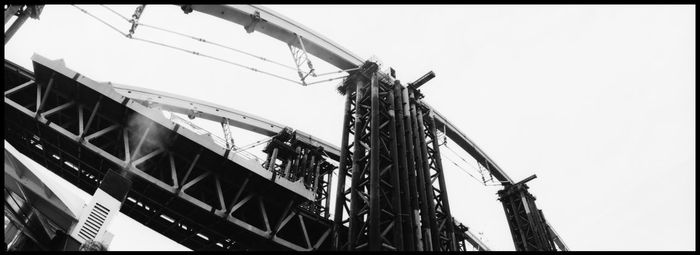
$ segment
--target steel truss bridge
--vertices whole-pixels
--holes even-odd
[[[345,96],[342,143],[339,147],[308,134],[257,116],[219,105],[168,93],[116,84],[97,82],[65,66],[64,62],[33,55],[33,72],[5,60],[5,139],[20,152],[89,194],[94,193],[107,171],[116,171],[133,182],[120,211],[140,223],[193,250],[399,250],[446,251],[489,250],[463,225],[451,215],[437,136],[442,133],[470,155],[504,186],[499,195],[517,250],[567,250],[566,246],[537,208],[525,182],[534,179],[534,175],[519,182],[512,181],[503,170],[459,130],[423,100],[419,87],[435,75],[431,73],[412,83],[402,84],[380,70],[376,62],[362,60],[331,41],[279,14],[259,6],[182,5],[185,14],[196,10],[241,25],[249,32],[260,32],[289,44],[290,49],[313,55],[349,73],[337,90]],[[222,142],[196,132],[185,123],[165,118],[163,110],[222,123],[226,137],[231,126],[271,137],[264,143],[265,160],[241,153],[226,140]],[[28,16],[38,16],[42,8],[5,6],[5,23],[13,14],[19,17],[6,33],[6,43]],[[303,84],[306,77],[299,72]],[[333,175],[338,178],[333,187]]]

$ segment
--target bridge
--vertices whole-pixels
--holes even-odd
[[[499,194],[517,250],[568,250],[537,208],[526,184],[535,175],[516,183],[462,132],[428,104],[419,88],[435,76],[431,72],[412,83],[402,84],[391,75],[381,72],[376,62],[362,60],[338,45],[286,17],[260,6],[182,5],[184,13],[198,11],[241,25],[249,32],[259,32],[289,44],[303,85],[308,85],[315,72],[306,54],[313,55],[349,73],[337,90],[346,98],[341,145],[337,146],[299,130],[241,111],[191,98],[143,88],[95,81],[69,68],[61,61],[34,55],[32,72],[5,60],[5,139],[20,152],[89,194],[97,193],[106,177],[117,174],[129,182],[118,207],[120,212],[192,250],[385,250],[452,251],[490,250],[452,215],[443,173],[438,136],[443,134],[471,156],[504,186]],[[238,128],[270,137],[256,144],[265,144],[262,158],[245,152],[245,148],[235,148],[231,140],[229,128]],[[172,115],[166,119],[163,110],[222,123],[225,137],[221,139],[201,131],[187,120]],[[6,18],[17,15],[17,19],[6,33],[6,43],[27,17],[40,15],[41,8],[34,6],[5,6]],[[127,37],[132,38],[144,6],[139,6],[131,21],[134,25]]]

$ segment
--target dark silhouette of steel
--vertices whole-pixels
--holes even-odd
[[[451,251],[457,250],[457,246],[454,231],[454,224],[451,213],[446,185],[442,165],[434,118],[432,117],[428,108],[423,108],[424,113],[423,123],[424,121],[427,153],[429,161],[429,169],[431,170],[430,177],[432,184],[437,177],[438,185],[431,184],[430,186],[434,195],[436,210],[436,220],[438,227],[438,245],[440,245],[440,250]]]
[[[534,196],[528,192],[528,188],[525,183],[537,177],[533,175],[513,185],[508,185],[502,190],[498,192],[499,196],[504,208],[515,245],[516,251],[555,251],[556,249],[554,241],[541,211],[536,208]]]
[[[122,96],[66,68],[41,58],[35,64],[35,75],[6,61],[6,72],[16,71],[6,82],[5,100],[6,104],[6,139],[17,146],[19,150],[89,193],[94,190],[106,171],[116,170],[133,179],[135,184],[121,211],[136,220],[193,249],[256,249],[423,250],[438,251],[465,250],[465,240],[483,250],[483,245],[472,237],[464,226],[456,223],[451,215],[437,140],[437,131],[441,130],[487,169],[505,188],[499,194],[518,250],[567,250],[561,239],[545,220],[524,183],[532,178],[514,184],[504,172],[460,131],[423,101],[418,88],[436,76],[432,71],[405,87],[379,71],[376,63],[366,62],[358,68],[359,58],[319,35],[272,11],[256,6],[198,6],[182,6],[186,12],[195,10],[245,25],[248,32],[259,31],[281,40],[293,35],[301,46],[308,44],[309,53],[347,70],[351,74],[339,90],[346,98],[342,145],[339,151],[331,145],[324,149],[313,137],[264,121],[261,129],[257,121],[233,121],[237,125],[254,127],[257,133],[280,129],[263,151],[269,153],[262,168],[230,153],[233,149],[228,136],[223,149],[167,121],[159,120],[149,108],[149,102]],[[19,17],[6,33],[5,44],[29,16],[37,18],[43,6],[22,6],[6,5],[5,24],[13,14]],[[333,166],[326,161],[328,156],[340,164],[334,219],[328,220]],[[187,114],[193,119],[203,113],[194,111]],[[255,13],[252,23],[248,22],[248,13]],[[257,22],[267,22],[266,26],[255,27]],[[214,113],[205,113],[214,118],[222,117]],[[182,101],[171,106],[180,109]],[[350,188],[345,187],[349,176]]]
[[[347,222],[349,226],[347,237],[337,227],[334,234],[334,246],[340,250],[415,250],[442,251],[459,250],[457,237],[449,206],[436,136],[435,124],[429,110],[421,104],[418,90],[401,84],[377,72],[377,63],[367,62],[338,89],[346,95],[345,118],[341,159],[352,155],[352,161],[347,159],[340,164],[339,190],[336,201],[335,225],[340,226]],[[350,188],[346,190],[344,181],[347,176],[353,177]],[[346,173],[351,163],[353,172]],[[349,217],[346,221],[342,212]],[[355,119],[349,118],[354,113]],[[464,234],[459,238],[467,238]],[[353,142],[348,142],[352,136]]]
[[[17,18],[4,33],[5,38],[4,41],[5,46],[10,40],[13,36],[21,27],[28,18],[39,19],[41,13],[44,5],[6,5],[4,9],[5,14],[4,22],[6,25],[12,16],[13,18],[16,14]]]
[[[418,217],[413,208],[417,208],[417,199],[414,204],[413,197],[411,194],[415,192],[415,189],[411,189],[409,174],[409,165],[407,159],[407,155],[406,132],[404,126],[404,106],[402,98],[402,89],[399,82],[395,81],[393,88],[394,100],[394,111],[397,135],[396,136],[397,150],[400,179],[401,215],[402,228],[404,232],[403,235],[406,240],[404,243],[404,249],[409,251],[422,250],[423,246],[420,243],[421,238],[417,218]]]
[[[110,170],[121,171],[132,179],[133,184],[121,209],[122,213],[193,250],[235,250],[244,249],[263,250],[288,249],[299,250],[332,249],[329,237],[332,225],[330,221],[300,206],[314,197],[313,191],[281,178],[272,179],[272,174],[235,156],[223,157],[225,150],[186,129],[159,117],[157,112],[118,94],[107,85],[97,83],[52,61],[35,56],[34,74],[6,62],[5,75],[5,139],[22,153],[88,193],[93,193],[106,172]],[[90,121],[84,118],[88,113],[93,116]],[[54,84],[49,91],[49,80]]]

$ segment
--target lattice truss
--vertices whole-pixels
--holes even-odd
[[[541,210],[538,210],[534,202],[535,198],[528,192],[526,184],[515,184],[517,185],[507,187],[503,190],[499,191],[498,194],[503,205],[514,243],[517,251],[555,251],[556,246],[550,233],[543,216]]]
[[[193,250],[287,249],[300,250],[330,249],[331,222],[298,207],[305,200],[251,172],[241,165],[227,159],[195,139],[197,135],[177,125],[156,121],[157,112],[125,97],[117,95],[114,91],[79,74],[69,77],[34,62],[37,76],[21,67],[5,63],[5,139],[30,158],[90,194],[96,190],[104,174],[111,169],[131,176],[134,183],[120,211],[150,228]],[[328,184],[313,184],[320,187]]]
[[[425,169],[430,169],[424,173],[427,173],[426,179],[430,182],[429,188],[434,201],[434,208],[436,219],[436,231],[435,236],[437,240],[432,241],[438,245],[439,250],[444,251],[453,251],[457,249],[455,241],[454,230],[454,226],[449,205],[447,191],[442,187],[446,187],[441,161],[436,129],[434,120],[429,114],[429,109],[421,107],[418,116],[419,121],[424,127],[424,137],[426,152],[427,159]]]
[[[378,66],[372,62],[368,62],[338,89],[346,95],[345,113],[339,172],[339,179],[334,219],[336,227],[334,234],[334,244],[340,250],[454,250],[458,249],[446,194],[437,141],[434,121],[412,91],[391,80],[381,76],[376,71]]]
[[[355,86],[347,86],[347,94],[346,113],[341,155],[339,187],[345,187],[345,178],[350,176],[351,182],[350,188],[339,192],[336,208],[336,224],[349,224],[347,236],[337,232],[335,238],[339,239],[337,244],[340,249],[357,250],[378,250],[382,249],[395,250],[403,248],[401,236],[401,226],[398,218],[400,210],[397,157],[395,139],[396,137],[393,112],[393,87],[378,81],[375,64],[371,69],[359,74]],[[353,134],[353,142],[348,145],[349,133]],[[352,160],[348,160],[351,148]],[[350,117],[354,111],[354,122]],[[342,219],[344,215],[348,215],[348,219]]]

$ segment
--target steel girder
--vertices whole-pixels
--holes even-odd
[[[416,185],[418,192],[418,196],[420,199],[421,225],[423,238],[424,249],[431,251],[437,250],[435,246],[439,242],[437,241],[438,235],[435,214],[434,194],[429,188],[433,186],[430,183],[429,171],[423,124],[422,119],[422,113],[419,109],[418,101],[416,94],[416,90],[407,88],[403,90],[407,92],[408,96],[406,100],[409,104],[411,132],[413,143],[413,160],[415,164]]]
[[[250,5],[180,5],[186,14],[195,10],[244,26],[247,32],[258,31],[278,40],[296,46],[303,42],[307,47],[309,53],[343,70],[347,70],[363,65],[363,60],[344,48],[317,33],[286,17],[263,7]],[[504,185],[513,185],[513,180],[492,159],[462,132],[442,115],[424,101],[423,104],[432,111],[437,130],[445,130],[445,135],[451,139],[461,148],[471,155],[479,164],[483,166]],[[566,246],[551,226],[547,225],[548,232],[556,242],[558,247],[563,250],[567,250]],[[353,121],[347,118],[348,108],[346,107],[346,117],[344,121],[343,140],[342,150],[347,149],[347,139],[346,135],[351,131],[345,127]],[[342,208],[336,208],[336,216],[335,225],[342,225]],[[338,178],[344,182],[344,178],[351,174],[342,171]],[[338,198],[343,194],[339,193],[346,190],[343,186],[338,186]],[[435,226],[431,225],[430,233],[435,233]],[[406,132],[410,132],[410,125],[406,125]],[[421,239],[421,233],[416,233],[417,238]],[[341,170],[348,169],[341,166]],[[351,93],[346,93],[349,98]],[[341,162],[346,160],[341,157]],[[347,152],[345,156],[351,155]],[[341,201],[339,205],[345,203]],[[416,186],[420,188],[421,184]]]
[[[300,42],[304,44],[309,53],[330,64],[342,70],[352,69],[363,65],[363,60],[352,52],[297,22],[265,7],[256,5],[181,5],[184,10],[201,12],[245,27],[249,32],[258,31],[284,43],[288,43],[296,47],[301,47]],[[467,152],[486,168],[500,181],[504,183],[513,183],[509,176],[472,141],[444,117],[425,102],[422,103],[434,112],[438,130],[446,130],[446,135]],[[299,41],[297,36],[301,37]]]
[[[555,244],[541,211],[536,208],[534,196],[528,192],[528,186],[521,182],[514,185],[505,187],[504,189],[498,192],[499,198],[503,205],[514,243],[516,251],[556,251]]]
[[[260,166],[233,157],[223,158],[224,149],[216,150],[213,143],[159,116],[154,111],[117,94],[107,86],[97,83],[54,62],[35,56],[35,74],[15,65],[5,63],[5,139],[24,154],[88,193],[94,192],[103,176],[110,169],[120,171],[131,178],[134,183],[122,208],[121,212],[172,239],[194,250],[211,249],[286,249],[301,250],[330,249],[329,237],[331,230],[330,221],[298,209],[297,205],[307,199],[292,191],[280,179],[270,180],[271,173],[262,171]]]
[[[422,120],[424,128],[425,144],[427,159],[427,164],[426,171],[429,177],[428,182],[429,192],[433,193],[437,231],[437,243],[435,243],[439,251],[453,251],[457,250],[454,232],[454,225],[450,209],[447,190],[442,165],[436,129],[435,121],[429,108],[421,107],[423,114],[419,114],[419,120]]]
[[[415,176],[415,172],[412,158],[407,154],[412,151],[411,135],[407,133],[408,129],[406,123],[409,122],[408,117],[410,117],[408,102],[404,102],[403,95],[404,88],[400,85],[398,81],[394,81],[394,114],[397,134],[396,137],[400,184],[401,204],[401,215],[400,220],[402,224],[403,234],[405,239],[404,246],[404,250],[413,251],[422,251],[423,249],[418,206],[419,202],[416,191]]]
[[[264,135],[271,136],[278,134],[288,126],[245,112],[209,102],[170,93],[120,84],[113,84],[114,89],[122,95],[153,108],[158,108],[169,111],[184,114],[190,114],[196,117],[217,122],[227,122],[227,126],[231,126]],[[338,160],[340,149],[331,143],[305,133],[300,130],[293,130],[296,138],[314,146],[322,146],[330,158],[334,160]]]
[[[474,250],[481,251],[491,251],[479,238],[475,236],[470,232],[468,227],[454,220],[455,228],[454,226],[455,234],[455,239],[457,247],[456,251],[469,251]],[[467,248],[469,247],[473,248],[471,250]]]
[[[342,146],[340,167],[335,219],[336,231],[334,236],[338,250],[404,250],[404,240],[400,213],[401,209],[399,175],[394,109],[394,85],[379,81],[376,72],[377,67],[375,63],[369,62],[363,66],[363,70],[359,72],[341,88],[347,96]],[[338,228],[347,221],[349,228],[346,237]],[[345,189],[345,180],[346,176],[351,176],[351,184],[349,189]],[[348,144],[349,135],[353,134],[353,142]],[[347,216],[348,220],[343,220],[343,207]],[[354,121],[349,117],[354,113]]]
[[[339,89],[345,91],[346,101],[341,157],[338,190],[336,202],[335,226],[341,226],[349,222],[349,232],[345,238],[341,232],[335,231],[334,235],[335,245],[341,250],[367,249],[372,250],[390,249],[395,250],[457,250],[454,228],[445,190],[444,178],[435,136],[435,125],[431,116],[423,117],[424,112],[412,89],[405,88],[397,82],[381,80],[372,68],[374,63],[369,62]],[[348,176],[352,178],[350,187],[346,189],[345,180]],[[343,212],[347,213],[348,219],[344,218]],[[350,135],[354,141],[349,143]],[[441,180],[434,186],[436,180]]]
[[[349,140],[351,134],[354,134],[355,117],[357,110],[357,93],[353,86],[347,86],[345,93],[346,101],[344,109],[343,129],[342,133],[340,154],[339,161],[338,180],[336,188],[336,195],[334,211],[333,236],[333,245],[336,250],[348,250],[348,229],[346,228],[349,224],[350,207],[349,204],[352,190],[346,186],[346,178],[352,178],[352,174],[353,156],[354,142],[350,143]],[[362,86],[362,80],[356,80],[356,87]]]

